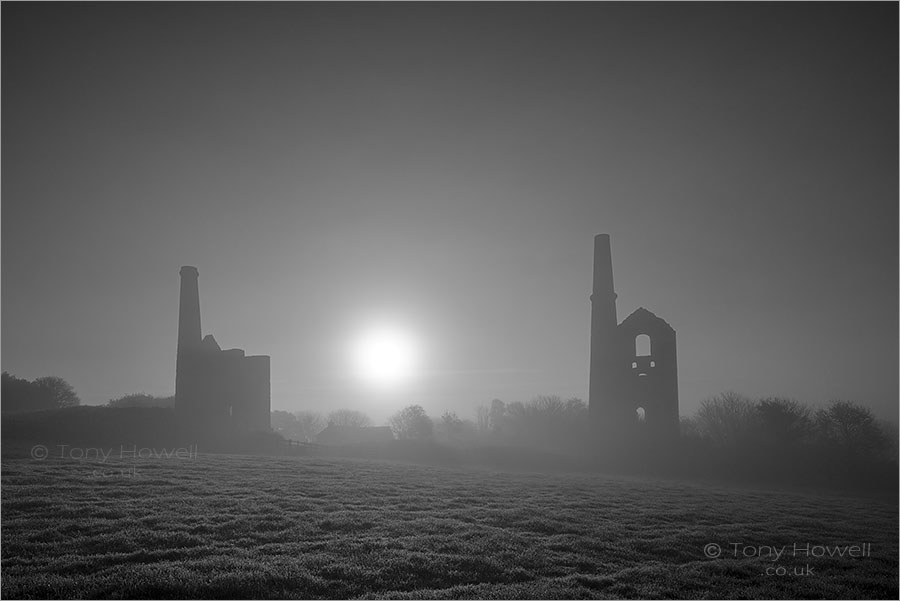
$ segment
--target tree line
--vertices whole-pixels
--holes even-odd
[[[456,446],[470,446],[478,444],[532,444],[545,445],[555,440],[569,440],[573,430],[583,431],[588,407],[579,399],[562,400],[559,396],[539,396],[526,403],[516,402],[506,404],[496,398],[489,405],[477,408],[475,420],[462,418],[455,412],[447,411],[437,418],[430,417],[421,405],[408,405],[392,415],[387,422],[397,440],[431,441]],[[272,411],[272,428],[286,438],[315,443],[316,436],[329,425],[367,427],[375,423],[365,412],[348,409],[338,409],[327,414],[306,410],[293,412]]]
[[[18,378],[5,371],[2,374],[2,404],[0,408],[3,414],[22,413],[71,407],[80,405],[81,401],[72,386],[62,378],[53,376],[39,377],[32,381],[25,379]]]
[[[637,459],[681,461],[682,467],[709,472],[762,473],[789,478],[800,475],[818,474],[821,479],[841,475],[845,477],[865,477],[877,468],[880,475],[897,462],[898,425],[879,419],[864,405],[839,399],[817,409],[789,398],[772,397],[753,399],[734,392],[725,392],[703,400],[694,415],[681,418],[681,434],[673,447],[660,454],[661,447],[648,440],[634,440],[630,453]],[[454,412],[444,412],[439,418],[430,417],[421,405],[408,405],[391,416],[387,423],[396,439],[429,442],[460,448],[493,447],[527,448],[573,455],[590,455],[598,442],[586,404],[580,399],[546,395],[523,402],[505,403],[497,398],[476,408],[474,419],[461,418]],[[60,377],[46,376],[30,381],[2,372],[2,411],[4,415],[75,407],[82,403],[71,385]],[[324,414],[313,411],[272,411],[271,428],[284,438],[312,442],[326,426],[365,427],[374,425],[372,418],[359,410],[339,409]],[[173,407],[175,398],[136,393],[109,400],[106,407]]]
[[[5,371],[2,374],[2,413],[25,413],[78,406],[82,405],[80,399],[72,386],[62,378],[54,376],[39,377],[32,381],[18,378]],[[131,407],[174,407],[174,396],[161,397],[143,393],[133,393],[109,400],[105,406],[118,408]]]
[[[638,429],[622,440],[602,441],[592,425],[587,405],[579,398],[564,399],[558,396],[539,396],[527,402],[505,403],[497,398],[476,408],[474,420],[460,418],[456,413],[448,412],[432,419],[420,405],[410,405],[395,413],[387,422],[397,440],[427,441],[462,449],[506,448],[524,457],[533,452],[551,452],[578,462],[592,461],[615,469],[642,469],[671,474],[803,482],[872,483],[896,475],[897,425],[878,419],[867,406],[839,399],[816,409],[792,399],[773,397],[754,399],[730,391],[705,399],[693,416],[681,418],[681,434],[676,440],[663,443],[644,437]],[[273,412],[272,427],[284,437],[314,442],[317,434],[330,424],[345,426],[372,426],[372,418],[359,411],[343,409],[324,415],[311,411]]]
[[[306,442],[315,442],[317,435],[329,426],[350,427],[371,427],[374,423],[372,419],[362,411],[347,409],[340,409],[329,412],[326,416],[318,412],[305,410],[293,412],[281,411],[272,411],[271,425],[273,429],[286,438]],[[396,439],[434,440],[435,424],[420,405],[412,405],[404,408],[391,417],[388,424]]]
[[[816,409],[792,399],[773,397],[753,399],[731,391],[704,400],[695,415],[681,420],[683,455],[693,458],[694,464],[716,472],[730,470],[736,475],[761,476],[784,481],[855,482],[897,479],[898,432],[896,423],[878,419],[867,406],[844,400],[835,400],[824,406]]]
[[[726,392],[703,400],[694,416],[681,418],[681,438],[689,442],[700,442],[722,452],[764,452],[775,455],[810,447],[849,457],[890,457],[896,449],[896,426],[877,419],[869,408],[853,402],[838,400],[816,410],[793,399],[771,397],[754,400],[735,392]],[[430,417],[420,405],[410,405],[395,413],[387,422],[397,439],[433,440],[453,444],[475,443],[518,444],[529,446],[560,446],[574,437],[591,436],[588,407],[581,399],[546,395],[524,402],[505,403],[497,398],[476,408],[474,420],[461,418],[454,412],[445,412],[437,420]],[[272,427],[287,437],[313,442],[317,434],[330,424],[341,426],[372,426],[374,422],[366,413],[357,410],[339,409],[325,415],[312,411],[273,411]]]

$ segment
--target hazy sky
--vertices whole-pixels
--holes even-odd
[[[2,368],[20,377],[61,376],[91,405],[133,392],[173,394],[180,266],[198,267],[203,329],[224,347],[271,355],[273,409],[361,408],[379,421],[412,401],[436,415],[449,408],[467,417],[491,398],[523,402],[541,393],[587,398],[593,235],[610,233],[620,320],[643,305],[677,330],[681,414],[691,414],[702,398],[730,389],[753,396],[780,395],[815,404],[838,398],[859,401],[896,420],[898,398],[898,4],[626,4],[117,4],[2,4]],[[423,346],[422,373],[405,388],[389,393],[372,390],[353,377],[346,351],[367,324],[388,320],[408,328]]]

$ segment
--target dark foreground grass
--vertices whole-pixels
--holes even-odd
[[[45,461],[4,453],[2,477],[2,595],[9,598],[898,598],[897,499],[766,491],[592,475],[503,473],[338,459],[204,456],[195,459],[82,461],[61,458],[53,447]],[[804,548],[871,544],[871,556],[807,557]],[[780,559],[747,555],[765,545],[786,548]],[[721,556],[712,560],[703,551],[710,542],[721,546]]]

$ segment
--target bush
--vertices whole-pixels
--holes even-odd
[[[429,440],[433,438],[434,429],[434,425],[431,419],[420,405],[412,405],[403,409],[393,416],[389,421],[390,427],[397,439],[402,440]]]
[[[695,418],[697,429],[702,437],[706,438],[713,444],[720,447],[741,447],[748,443],[753,431],[756,427],[758,416],[755,405],[749,398],[734,392],[728,391],[702,401]]]
[[[372,421],[370,417],[361,411],[346,409],[339,409],[329,413],[327,417],[328,425],[343,426],[368,427],[372,425]]]
[[[823,445],[830,451],[849,461],[883,458],[890,446],[890,442],[887,435],[868,408],[848,401],[833,401],[827,409],[819,410],[816,414],[817,432]]]

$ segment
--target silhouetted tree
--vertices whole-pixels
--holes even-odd
[[[367,427],[372,425],[372,421],[370,417],[361,411],[346,409],[339,409],[329,413],[327,417],[328,424],[338,426],[344,426]]]
[[[575,397],[565,400],[565,411],[569,416],[578,417],[578,418],[586,416],[588,411],[587,404],[581,399]]]
[[[571,446],[586,434],[587,405],[580,399],[574,398],[563,400],[559,395],[540,395],[526,403],[512,402],[506,405],[505,428],[505,438],[518,444],[535,445],[559,449]]]
[[[503,417],[499,420],[503,427],[503,429],[507,429],[511,422],[513,424],[520,423],[525,417],[527,412],[524,404],[518,401],[513,401],[505,405],[505,411]]]
[[[760,443],[775,451],[780,452],[796,446],[806,441],[813,431],[813,425],[810,408],[795,400],[775,397],[761,399],[756,406],[756,425],[758,432],[757,436]]]
[[[702,401],[695,418],[698,429],[702,436],[718,446],[735,448],[747,444],[752,435],[757,417],[755,405],[751,400],[744,396],[734,392],[725,392]]]
[[[287,439],[297,440],[299,437],[297,419],[295,415],[289,412],[280,410],[271,411],[270,423],[273,430]]]
[[[564,415],[566,410],[566,403],[559,396],[553,395],[540,395],[531,400],[526,407],[529,413],[541,415],[547,417],[560,417]]]
[[[319,432],[323,430],[326,425],[325,420],[320,413],[307,410],[295,412],[298,431],[305,441],[310,442],[314,441]]]
[[[471,444],[475,442],[479,432],[476,424],[471,420],[463,419],[459,418],[455,412],[445,412],[440,419],[435,425],[435,439],[454,445]]]
[[[455,412],[445,412],[441,417],[440,423],[441,427],[445,434],[448,442],[452,443],[456,440],[463,426],[463,421],[459,418]]]
[[[692,416],[682,416],[679,421],[680,427],[680,434],[682,438],[695,439],[702,438],[702,434],[699,426],[696,417]]]
[[[882,455],[891,444],[869,408],[847,401],[834,401],[825,409],[819,410],[816,414],[816,424],[818,433],[823,443],[835,450],[848,459],[874,458]]]
[[[42,406],[41,403],[49,400],[38,398],[37,392],[32,382],[18,378],[5,371],[2,374],[2,390],[0,394],[2,398],[2,413],[15,413],[44,410],[52,408],[47,404]]]
[[[80,400],[71,385],[62,378],[50,376],[38,378],[32,382],[17,378],[6,372],[2,373],[2,412],[7,413],[28,412],[69,407],[80,405]]]
[[[60,408],[71,407],[80,405],[80,400],[71,385],[63,379],[55,376],[46,376],[34,380],[34,384],[42,395],[46,395],[50,400],[51,407]]]
[[[490,428],[490,409],[484,405],[479,405],[476,409],[476,418],[477,428],[480,433],[487,433]]]
[[[879,420],[879,426],[886,438],[887,443],[886,456],[895,459],[898,457],[898,445],[900,445],[900,427],[897,422],[886,420]]]
[[[411,405],[401,410],[397,413],[389,420],[389,424],[393,432],[398,439],[430,440],[433,436],[434,424],[420,405]]]
[[[489,417],[490,429],[495,433],[500,433],[503,428],[503,424],[506,413],[506,407],[502,400],[494,399],[491,402]]]

